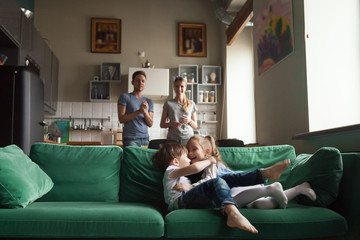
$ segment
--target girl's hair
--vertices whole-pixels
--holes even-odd
[[[210,155],[216,159],[217,163],[218,167],[220,163],[224,164],[227,168],[227,166],[223,161],[221,157],[220,153],[217,147],[216,146],[215,139],[211,136],[210,135],[206,136],[196,135],[194,135],[189,139],[188,144],[190,143],[190,142],[195,140],[198,141],[204,152],[206,149],[210,149]]]
[[[143,75],[145,78],[146,80],[146,76],[145,72],[140,70],[141,71],[137,71],[132,74],[132,80],[134,80],[136,76],[141,75]]]
[[[183,95],[185,95],[182,102],[180,103],[183,104],[183,109],[186,113],[189,108],[190,106],[190,101],[191,100],[187,99],[186,94]],[[177,76],[174,81],[174,85],[175,87],[175,83],[178,82],[184,82],[186,86],[187,84],[187,83],[185,79],[183,77]]]
[[[161,147],[155,154],[152,159],[154,163],[160,170],[165,171],[166,169],[174,158],[180,158],[182,154],[187,154],[187,150],[186,147],[180,144],[176,143],[167,143]]]

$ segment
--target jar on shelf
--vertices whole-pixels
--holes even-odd
[[[185,79],[185,81],[188,81],[188,74],[185,72],[184,71],[181,75],[181,77]]]
[[[204,91],[203,103],[204,102],[209,102],[209,91]]]
[[[200,103],[203,102],[204,98],[204,93],[201,89],[199,92],[199,99],[198,99]]]
[[[187,78],[189,83],[194,83],[195,82],[194,78],[195,74],[193,73],[189,73]]]
[[[185,95],[186,93],[186,98],[190,100],[192,100],[191,95],[191,90],[186,90]]]
[[[210,91],[209,94],[209,102],[215,102],[215,91]]]

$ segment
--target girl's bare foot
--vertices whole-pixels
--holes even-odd
[[[227,225],[230,227],[236,227],[240,229],[254,233],[258,233],[258,230],[242,215],[236,207],[236,206],[231,204],[227,204],[225,207],[225,212],[227,215]]]
[[[269,167],[262,170],[262,173],[265,179],[268,179],[274,182],[276,182],[280,177],[283,171],[287,168],[290,163],[290,160],[288,159],[285,160],[277,163]]]

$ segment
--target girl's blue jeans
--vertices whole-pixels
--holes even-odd
[[[223,208],[227,203],[237,206],[231,195],[231,188],[235,187],[252,185],[261,184],[265,182],[265,181],[260,170],[254,170],[254,171],[234,173],[225,174],[220,177],[212,179],[200,184],[188,191],[184,192],[181,196],[178,201],[178,208],[196,209],[211,208]]]

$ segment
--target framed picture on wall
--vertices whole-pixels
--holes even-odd
[[[121,75],[120,68],[120,63],[102,63],[101,66],[101,80],[120,80],[120,73]]]
[[[206,57],[206,25],[204,24],[195,24],[179,23],[178,28],[178,44],[179,56],[202,57]]]
[[[95,18],[91,18],[91,52],[96,53],[121,53],[121,19],[117,19]]]

